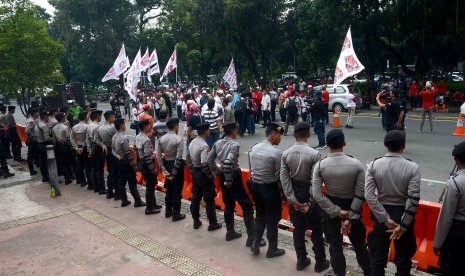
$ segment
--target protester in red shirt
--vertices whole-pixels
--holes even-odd
[[[326,122],[324,123],[328,124],[329,122],[329,114],[328,116],[329,108],[329,102],[330,94],[328,90],[327,92],[327,86],[325,85],[323,86],[322,95],[322,100],[325,106],[326,112]]]
[[[438,86],[438,94],[442,95],[446,95],[444,94],[446,93],[448,89],[447,84],[443,81],[445,80],[441,80]]]
[[[432,112],[433,112],[434,104],[434,97],[437,92],[438,92],[437,88],[433,87],[432,83],[429,80],[426,84],[425,89],[420,92],[419,95],[422,99],[422,106],[423,110],[422,115],[422,120],[420,126],[419,132],[422,132],[425,120],[426,114],[428,114],[428,115],[431,133],[433,131]]]
[[[255,122],[259,124],[260,123],[261,115],[261,103],[263,96],[263,95],[262,91],[257,88],[252,94],[252,99],[254,103],[257,107],[257,111],[255,115]]]
[[[461,106],[464,101],[464,95],[462,91],[456,91],[453,96],[453,102],[455,106]]]
[[[410,105],[412,109],[416,106],[416,99],[418,91],[418,86],[415,80],[413,80],[409,87],[409,99]]]

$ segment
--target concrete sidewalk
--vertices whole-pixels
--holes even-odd
[[[264,247],[260,256],[253,256],[245,245],[246,237],[230,242],[225,241],[225,228],[214,232],[207,232],[205,211],[202,207],[203,226],[198,230],[192,229],[192,220],[188,211],[189,202],[183,201],[182,208],[188,219],[175,223],[164,217],[164,213],[145,217],[144,208],[135,208],[131,205],[122,209],[119,202],[107,199],[74,184],[60,186],[63,196],[54,199],[49,196],[49,185],[36,180],[20,185],[0,189],[0,275],[136,275],[141,274],[164,275],[290,275],[298,273],[295,269],[296,259],[292,243],[292,234],[280,230],[279,239],[280,245],[286,249],[286,256],[267,260]],[[346,256],[349,267],[348,275],[362,275],[356,263],[354,251],[346,250]],[[245,232],[242,221],[236,220],[237,231]],[[310,266],[302,274],[317,275]],[[157,192],[157,199],[159,203],[163,202],[164,194]],[[141,194],[145,195],[145,188],[139,187]],[[311,256],[311,245],[309,241],[307,248]],[[389,276],[393,270],[391,264],[388,269]],[[218,217],[223,220],[222,212],[218,212]]]

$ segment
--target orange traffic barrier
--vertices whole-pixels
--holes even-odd
[[[339,128],[340,126],[339,114],[339,110],[337,107],[334,112],[333,119],[333,128]]]
[[[460,112],[458,119],[455,131],[453,134],[455,136],[465,136],[464,128],[462,119],[462,115]]]

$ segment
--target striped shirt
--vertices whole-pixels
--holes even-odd
[[[211,110],[207,109],[207,110],[202,111],[202,115],[206,123],[207,121],[210,125],[210,129],[211,131],[215,131],[219,129],[218,128],[217,122],[219,119],[220,118],[218,114],[215,110]]]

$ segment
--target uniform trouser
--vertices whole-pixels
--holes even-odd
[[[70,181],[72,177],[72,171],[73,173],[72,165],[73,167],[72,157],[74,157],[72,150],[71,145],[63,143],[56,143],[56,152],[57,164],[60,164],[59,167],[63,176],[64,176],[66,181]]]
[[[271,102],[271,114],[270,112],[271,117],[271,121],[274,122],[276,121],[276,110],[277,102],[273,100]]]
[[[246,227],[248,236],[252,236],[253,232],[253,204],[243,186],[241,168],[236,168],[233,173],[233,183],[231,188],[227,188],[224,184],[225,180],[225,176],[223,172],[220,173],[220,184],[222,191],[222,199],[225,205],[224,217],[228,233],[229,232],[234,232],[234,211],[237,201],[242,209],[243,215],[244,223]]]
[[[49,177],[48,173],[47,156],[47,148],[46,150],[47,143],[39,143],[38,146],[38,151],[39,165],[42,176],[44,179],[48,179]]]
[[[112,194],[119,195],[117,182],[115,178],[115,164],[117,160],[114,156],[112,152],[112,148],[111,147],[107,147],[107,152],[105,157],[105,161],[106,161],[108,175],[107,176],[107,193],[111,195]]]
[[[77,154],[76,152],[77,163],[77,165],[78,163],[76,177],[77,175],[77,183],[83,185],[87,183],[89,188],[94,188],[94,184],[92,181],[91,171],[92,167],[92,163],[90,158],[88,158],[88,153],[86,148],[84,148],[82,154]]]
[[[338,217],[332,219],[328,216],[325,216],[324,222],[325,234],[329,244],[329,250],[331,258],[331,265],[334,272],[337,276],[346,274],[346,260],[343,253],[343,235],[340,233],[342,220]],[[360,219],[351,221],[351,230],[348,235],[351,243],[355,250],[357,260],[365,275],[369,275],[370,267],[370,263],[366,240],[366,231],[365,227]],[[353,199],[345,199],[327,196],[332,203],[338,206],[343,210],[349,211]]]
[[[211,180],[203,173],[201,169],[194,169],[192,172],[193,181],[193,185],[192,190],[193,195],[190,208],[191,214],[194,221],[198,221],[200,218],[200,203],[203,196],[206,207],[207,218],[210,225],[217,223],[217,219],[214,200],[216,193],[215,186],[212,180]]]
[[[146,183],[146,210],[151,210],[155,209],[156,202],[155,193],[155,186],[156,186],[158,182],[156,173],[152,173],[150,169],[146,166],[148,165],[142,164],[144,165],[140,165],[140,170]]]
[[[9,133],[5,134],[1,144],[5,153],[5,155],[8,157],[6,158],[10,158],[12,157],[10,147],[10,140]]]
[[[308,112],[303,112],[302,111],[301,116],[303,122],[307,122],[308,116]]]
[[[323,212],[319,206],[315,204],[307,213],[296,211],[295,208],[289,208],[291,220],[295,228],[293,233],[294,245],[298,261],[307,259],[307,253],[305,244],[305,240],[307,229],[312,230],[311,238],[313,245],[312,249],[315,254],[315,258],[318,263],[324,262],[326,259],[323,234]],[[310,185],[305,183],[298,183],[298,181],[292,180],[292,185],[295,197],[301,204],[309,202],[310,198]]]
[[[422,115],[422,120],[420,126],[420,130],[424,129],[423,128],[426,117],[427,114],[428,116],[430,126],[430,130],[433,130],[433,120],[432,118],[433,108],[423,108]]]
[[[21,153],[22,143],[18,134],[17,133],[16,127],[9,129],[9,137],[11,145],[12,152],[15,159],[21,159]]]
[[[184,165],[182,164],[178,170],[178,174],[172,179],[165,178],[164,188],[166,188],[165,203],[166,207],[166,211],[172,211],[175,215],[180,214],[181,207],[182,191],[184,184]],[[173,173],[172,172],[176,161],[169,161],[163,160],[164,165],[166,169],[169,173]]]
[[[256,123],[260,123],[260,121],[262,118],[262,107],[261,105],[257,105],[257,113],[255,115],[255,121]]]
[[[236,121],[239,125],[239,133],[242,137],[246,130],[246,116],[244,112],[235,112],[234,114]]]
[[[94,151],[94,153],[92,159],[93,169],[93,173],[94,187],[94,191],[103,192],[105,191],[104,171],[105,159],[105,155],[103,151],[100,147],[97,147]]]
[[[27,142],[27,148],[28,146],[27,155],[27,161],[28,167],[30,172],[34,171],[34,162],[36,165],[40,164],[38,158],[38,142],[34,140],[28,139]]]
[[[177,110],[177,115],[179,119],[181,119],[182,113],[182,106],[180,105],[178,105],[176,106]]]
[[[267,229],[267,238],[270,243],[277,243],[278,233],[278,224],[281,218],[282,207],[281,204],[281,196],[277,182],[265,184],[256,184],[252,180],[250,184],[251,186],[252,194],[256,209],[256,216],[254,226],[254,234],[259,240],[262,238],[265,228]]]
[[[384,223],[379,223],[374,217],[374,224],[373,229],[368,236],[368,246],[370,254],[371,268],[371,275],[384,275],[388,259],[389,250],[391,242],[390,237],[391,233],[385,232],[388,230]],[[414,231],[414,220],[400,239],[394,241],[395,254],[394,257],[394,262],[397,268],[397,272],[396,275],[401,276],[406,275],[410,275],[410,270],[412,266],[411,258],[414,256],[417,248],[416,243],[416,239]],[[383,205],[392,220],[399,224],[405,208],[404,206],[391,206]]]
[[[250,134],[251,135],[255,133],[255,118],[253,114],[252,113],[248,114],[246,112],[246,123],[248,134]]]
[[[262,125],[267,126],[268,122],[272,121],[271,120],[271,112],[268,110],[264,110],[263,113],[263,118],[264,124]]]
[[[319,146],[324,146],[326,145],[325,138],[325,129],[324,120],[322,119],[315,119],[314,126],[314,131],[318,138],[319,144]]]
[[[446,239],[440,251],[439,264],[443,270],[444,275],[450,276],[461,275],[465,275],[465,267],[463,264],[463,249],[465,246],[465,221],[454,220],[448,234]]]
[[[126,187],[126,183],[128,183],[129,189],[131,194],[134,199],[135,203],[141,203],[141,198],[139,193],[137,189],[136,173],[130,164],[127,160],[123,159],[124,160],[117,160],[115,164],[116,176],[116,181],[118,181],[119,188],[118,188],[122,201],[125,202],[127,201]]]
[[[325,122],[326,124],[329,123],[329,105],[328,103],[324,103],[325,109]]]
[[[355,107],[348,107],[348,113],[349,113],[347,118],[346,125],[352,127],[353,125],[353,121],[355,114]]]
[[[8,174],[9,170],[8,169],[7,160],[7,156],[5,151],[3,147],[0,144],[0,163],[1,173],[4,175]]]

